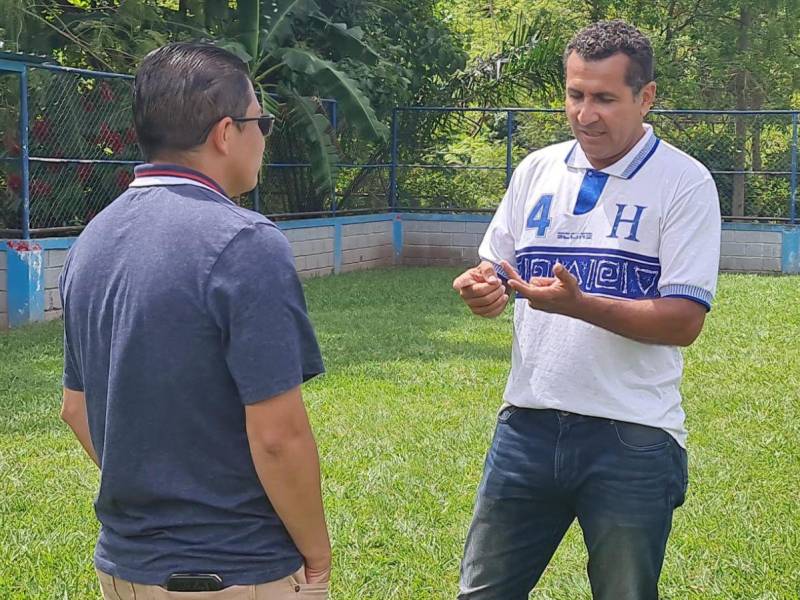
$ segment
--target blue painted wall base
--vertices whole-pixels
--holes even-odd
[[[77,238],[51,238],[27,242],[0,240],[0,251],[7,253],[7,298],[9,327],[16,327],[45,319],[45,253],[51,250],[64,250],[70,248]],[[299,220],[277,222],[280,228],[286,230],[325,227],[334,227],[333,263],[336,274],[342,270],[343,245],[342,240],[342,228],[346,225],[361,223],[392,222],[392,242],[396,265],[401,263],[404,249],[404,222],[410,227],[413,221],[428,221],[474,223],[487,223],[492,219],[490,214],[464,214],[392,213]],[[768,234],[781,240],[781,256],[768,260],[780,262],[780,271],[775,264],[775,272],[785,274],[800,274],[800,226],[763,224],[723,223],[723,231],[761,233]],[[763,241],[760,237],[753,240]]]
[[[8,242],[4,245],[7,256],[7,285],[8,325],[12,328],[44,320],[45,291],[44,270],[44,252],[39,244],[30,242]]]
[[[783,232],[782,257],[782,273],[787,274],[800,274],[800,226],[793,228],[786,228]]]

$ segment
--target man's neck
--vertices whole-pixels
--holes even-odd
[[[613,165],[627,155],[633,147],[635,147],[647,132],[646,128],[642,125],[641,130],[626,147],[623,151],[611,157],[600,160],[593,159],[583,151],[587,159],[594,169],[601,170]]]
[[[207,162],[198,157],[184,154],[178,155],[172,155],[166,154],[158,156],[151,161],[154,164],[167,164],[179,166],[194,170],[211,179],[223,189],[228,197],[231,197],[230,189],[225,179],[225,175],[222,169],[215,168]]]

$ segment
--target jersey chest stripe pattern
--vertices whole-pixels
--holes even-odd
[[[623,255],[632,253],[601,249],[586,249],[582,252],[576,248],[553,248],[546,250],[539,248],[525,252],[518,252],[516,257],[517,269],[523,279],[529,280],[533,277],[552,277],[555,264],[560,263],[576,278],[580,287],[584,292],[628,299],[655,298],[659,297],[658,284],[661,273],[659,262],[649,257],[633,257]]]

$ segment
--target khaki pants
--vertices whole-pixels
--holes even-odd
[[[217,592],[170,592],[160,586],[132,583],[112,576],[98,570],[97,573],[104,600],[328,600],[328,583],[306,584],[303,569],[296,573],[280,580],[258,585],[236,585]]]

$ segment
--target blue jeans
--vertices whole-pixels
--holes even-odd
[[[588,551],[588,573],[594,600],[657,600],[658,583],[674,509],[683,504],[688,480],[686,452],[662,429],[551,410],[524,409],[510,406],[500,412],[494,438],[488,453],[462,563],[459,600],[525,600],[535,586],[571,523],[577,516]]]

